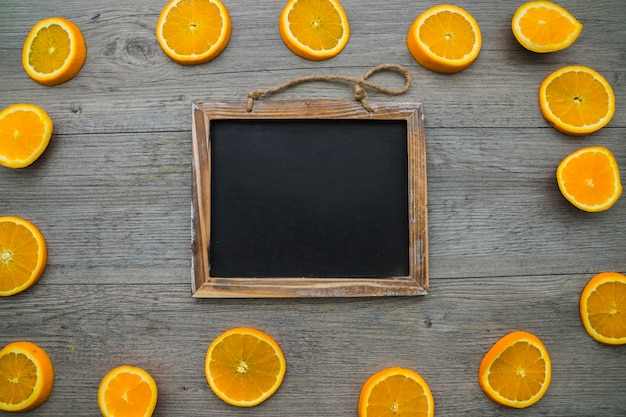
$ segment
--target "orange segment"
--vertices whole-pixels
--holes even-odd
[[[101,381],[98,391],[98,404],[104,417],[150,417],[155,409],[158,395],[156,383],[150,374],[144,370],[140,368],[125,365],[112,369]]]
[[[156,37],[163,50],[171,59],[180,64],[189,65],[206,63],[219,55],[226,47],[230,39],[232,28],[231,18],[225,6],[218,0],[172,0],[163,9],[157,22],[156,31]]]
[[[29,411],[42,405],[50,396],[54,382],[54,371],[52,363],[46,352],[34,343],[23,341],[7,344],[0,352],[0,410],[14,412]]]
[[[47,252],[45,240],[36,226],[26,220],[11,216],[0,217],[0,296],[8,296],[16,294],[29,288],[37,282],[46,266]]]
[[[613,90],[604,77],[592,69],[584,66],[566,66],[552,73],[543,82],[539,91],[540,108],[545,118],[558,130],[564,133],[577,136],[587,135],[595,132],[609,123],[615,111],[615,99]]]
[[[359,397],[358,412],[359,417],[432,417],[434,413],[434,401],[429,386],[421,376],[413,370],[399,367],[392,367],[380,371],[371,376],[364,384]]]
[[[59,17],[43,19],[34,26],[27,37],[23,47],[22,58],[23,67],[30,77],[43,85],[52,86],[65,82],[76,76],[81,69],[86,59],[86,44],[81,31],[72,21]]]
[[[590,212],[597,212],[606,210],[615,204],[621,195],[622,189],[619,168],[613,154],[605,147],[596,146],[583,148],[569,155],[559,164],[556,174],[558,186],[564,197],[579,209]]]
[[[12,168],[22,168],[31,164],[40,157],[47,147],[52,134],[53,126],[52,121],[46,112],[38,106],[31,104],[19,103],[10,106],[0,111],[0,165]]]
[[[532,334],[521,331],[516,331],[505,336],[495,343],[482,359],[479,369],[479,385],[488,398],[499,404],[515,408],[525,408],[537,402],[547,391],[551,378],[551,362],[547,350],[539,338]]]
[[[247,407],[256,406],[271,396],[281,385],[286,369],[286,363],[282,352],[275,340],[268,335],[258,330],[250,328],[234,328],[223,333],[212,342],[207,352],[205,364],[205,373],[209,386],[218,397],[227,403],[236,406]]]
[[[626,276],[616,272],[603,272],[593,277],[586,285],[581,295],[580,302],[580,314],[585,329],[590,336],[597,341],[605,344],[614,345],[626,344]]]
[[[452,73],[462,71],[471,65],[477,57],[481,49],[482,39],[479,26],[475,19],[468,12],[461,8],[450,4],[443,4],[429,9],[419,15],[410,27],[407,37],[407,45],[411,54],[418,63],[428,69],[439,72]]]
[[[346,15],[340,3],[335,0],[290,0],[283,9],[279,19],[279,29],[281,37],[288,48],[297,55],[307,59],[317,61],[332,58],[341,52],[348,42],[350,34],[349,25]]]
[[[516,40],[525,48],[536,53],[546,53],[558,51],[567,48],[579,37],[583,27],[581,23],[563,7],[549,1],[531,1],[520,6],[514,15],[512,21],[512,30]]]

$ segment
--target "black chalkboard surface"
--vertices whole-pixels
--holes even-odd
[[[408,160],[405,122],[389,120],[342,121],[338,120],[252,120],[240,121],[228,120],[211,123],[212,183],[210,261],[212,274],[222,277],[382,277],[407,275],[409,270],[408,199]]]
[[[425,155],[421,105],[379,105],[375,113],[369,113],[357,104],[349,102],[310,102],[261,101],[256,104],[253,112],[247,112],[244,102],[194,102],[194,260],[194,297],[273,297],[399,295],[424,294],[427,289],[427,240]]]

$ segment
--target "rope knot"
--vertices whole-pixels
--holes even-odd
[[[366,92],[360,84],[355,84],[354,87],[354,99],[357,101],[361,101],[367,97],[367,93]]]

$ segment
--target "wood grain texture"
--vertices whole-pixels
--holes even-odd
[[[626,198],[606,212],[594,214],[579,212],[560,196],[554,174],[560,159],[582,146],[602,145],[611,149],[625,172],[626,102],[626,1],[610,0],[561,2],[585,25],[581,36],[568,50],[542,56],[525,51],[511,35],[510,20],[520,1],[462,0],[455,3],[472,13],[482,28],[483,48],[476,62],[464,72],[450,76],[427,71],[412,60],[404,42],[413,18],[439,1],[388,0],[382,3],[342,0],[351,25],[351,39],[341,55],[324,62],[310,62],[293,55],[281,42],[276,22],[284,1],[224,1],[233,18],[233,34],[227,49],[210,64],[186,68],[171,62],[159,48],[153,32],[164,1],[3,0],[0,9],[0,109],[16,102],[32,102],[46,109],[54,121],[54,134],[45,154],[25,170],[0,169],[0,213],[21,216],[38,225],[49,243],[48,265],[39,283],[22,294],[0,300],[0,345],[25,338],[46,348],[56,368],[55,388],[49,400],[29,416],[97,416],[97,384],[107,371],[123,363],[141,366],[153,374],[160,389],[155,416],[355,416],[360,387],[371,373],[395,365],[411,367],[424,376],[433,391],[437,416],[626,416],[626,377],[623,347],[600,346],[584,332],[578,313],[578,298],[586,282],[597,272],[611,270],[626,273]],[[413,74],[413,86],[405,95],[390,98],[370,92],[370,101],[424,102],[428,184],[430,293],[426,297],[359,299],[260,300],[199,300],[191,298],[191,103],[195,100],[244,100],[250,90],[274,87],[289,79],[312,74],[339,74],[358,77],[374,66],[389,62],[405,65]],[[289,363],[285,380],[278,393],[257,408],[243,410],[228,406],[210,392],[201,367],[210,341],[229,327],[253,325],[272,335],[281,345]],[[544,341],[553,359],[553,381],[545,397],[528,410],[509,410],[491,403],[478,388],[477,373],[481,357],[499,337],[513,330],[532,331]],[[552,71],[571,64],[588,65],[604,75],[614,88],[618,110],[609,125],[590,137],[570,138],[555,131],[541,116],[537,97],[539,84]],[[87,62],[77,77],[65,84],[47,89],[28,78],[21,66],[21,48],[28,31],[39,19],[57,15],[69,18],[82,28],[88,47]],[[351,86],[320,82],[300,85],[271,97],[277,99],[351,99]],[[381,73],[371,80],[396,88],[403,84],[401,77]]]

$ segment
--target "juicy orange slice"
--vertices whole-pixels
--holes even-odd
[[[279,31],[283,41],[289,49],[297,55],[310,60],[320,61],[334,57],[342,51],[348,42],[350,35],[349,23],[341,4],[336,0],[290,0],[283,9],[279,19]]]
[[[613,154],[605,147],[596,146],[583,148],[569,155],[559,164],[556,174],[558,186],[564,197],[579,209],[590,212],[597,212],[606,210],[615,204],[621,195],[622,189],[619,168]]]
[[[8,296],[16,294],[29,288],[37,282],[46,266],[47,252],[45,240],[36,226],[26,220],[11,216],[0,217],[0,296]]]
[[[592,69],[584,66],[568,66],[555,71],[546,78],[541,85],[539,92],[540,107],[543,115],[557,130],[570,135],[581,136],[594,133],[609,123],[615,111],[615,99],[613,90],[604,77]]]
[[[53,86],[67,81],[76,76],[81,69],[86,59],[86,43],[80,30],[72,21],[59,17],[51,17],[38,22],[32,29],[28,35],[23,46],[22,59],[23,66],[28,75],[34,80],[44,85]]]
[[[516,40],[525,48],[536,53],[546,53],[558,51],[567,48],[579,37],[583,27],[581,23],[563,7],[549,1],[531,1],[520,6],[514,15],[512,21],[512,30]]]
[[[521,331],[516,331],[505,336],[495,343],[482,359],[479,369],[479,384],[485,394],[493,401],[499,404],[515,408],[525,408],[535,403],[541,399],[547,390],[551,379],[551,362],[547,350],[539,338],[532,334]]]
[[[272,337],[258,330],[250,328],[234,328],[223,333],[212,342],[207,352],[205,364],[205,373],[209,386],[218,397],[227,403],[235,406],[248,407],[257,405],[269,398],[281,385],[286,369],[286,362],[280,347]]]
[[[185,65],[190,65],[206,63],[219,55],[226,47],[230,39],[232,28],[231,18],[227,9],[219,0],[171,0],[163,9],[157,22],[156,31],[156,37],[163,51],[175,62]]]
[[[40,157],[47,147],[52,134],[53,126],[52,121],[46,112],[38,106],[31,104],[19,103],[10,106],[0,111],[0,165],[12,168],[22,168],[31,164]]]
[[[580,312],[584,328],[591,337],[597,341],[605,344],[614,345],[626,344],[626,276],[616,272],[603,272],[593,277],[586,285],[581,295],[580,302]]]
[[[18,341],[6,345],[0,352],[0,410],[14,412],[29,411],[42,405],[49,397],[52,391],[54,382],[54,371],[52,363],[46,352],[40,347],[33,343],[24,341]]]
[[[481,49],[482,39],[479,26],[475,19],[468,12],[461,8],[450,4],[443,4],[429,9],[419,15],[410,27],[407,37],[407,45],[411,54],[418,63],[428,69],[439,72],[452,73],[462,71],[471,65],[477,57]]]
[[[98,391],[98,405],[104,417],[151,417],[155,408],[158,394],[156,383],[150,374],[141,368],[124,365],[113,369],[101,380]]]
[[[423,378],[416,372],[410,369],[395,367],[391,367],[380,371],[374,374],[364,383],[359,397],[358,412],[359,417],[390,417],[394,416],[401,417],[432,417],[434,413],[434,401],[430,388]]]

